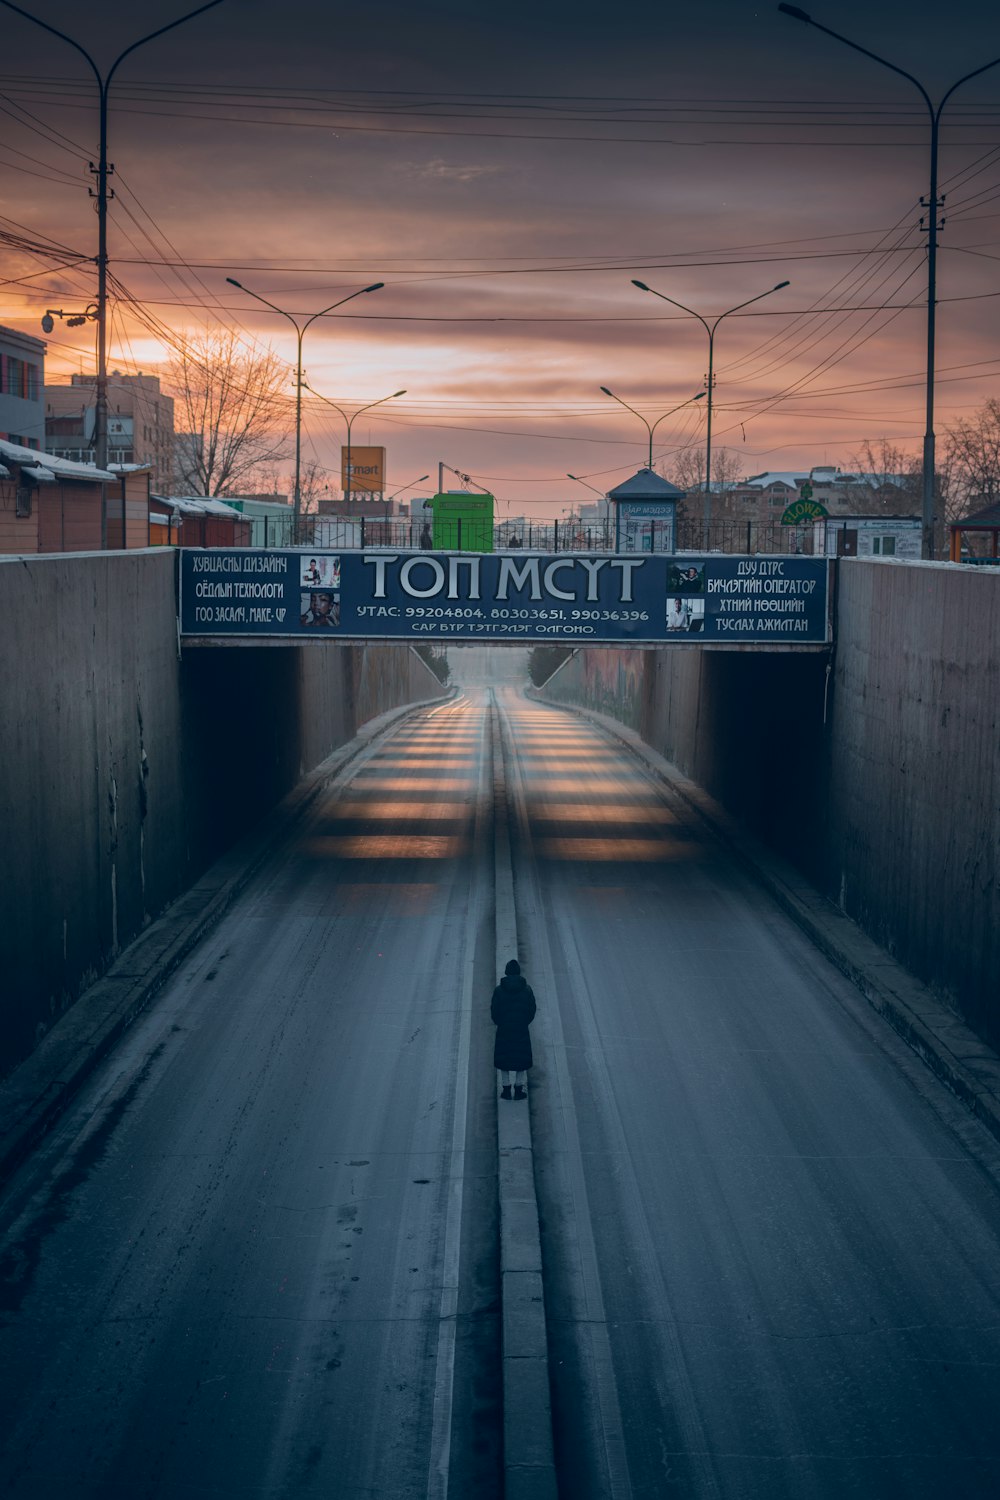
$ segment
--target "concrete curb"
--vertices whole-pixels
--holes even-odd
[[[123,951],[104,976],[80,996],[29,1057],[0,1084],[0,1182],[5,1181],[50,1128],[85,1081],[194,948],[216,926],[259,869],[330,782],[380,734],[398,720],[455,696],[453,691],[391,710],[366,723],[355,737],[316,767],[248,834],[216,862],[154,922]]]
[[[504,1469],[504,1500],[557,1500],[539,1221],[529,1109],[504,1102],[498,1104],[498,1185],[500,1212]],[[506,961],[517,953],[517,933],[502,741],[498,717],[493,718],[493,771],[495,847],[495,924],[496,974],[502,974]]]
[[[817,891],[791,865],[760,842],[695,783],[682,776],[675,766],[646,744],[637,733],[602,713],[542,697],[540,690],[529,690],[531,696],[589,719],[627,745],[698,814],[741,864],[769,893],[831,963],[851,981],[869,1003],[966,1107],[1000,1140],[1000,1057],[961,1019],[863,932],[857,924]]]

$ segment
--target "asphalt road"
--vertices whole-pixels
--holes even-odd
[[[497,1494],[499,1409],[495,1116],[489,1016],[478,1003],[493,984],[489,748],[485,695],[420,713],[357,764],[165,991],[14,1183],[0,1207],[0,1396],[5,1434],[0,1493],[30,1500],[148,1500],[408,1497],[441,1494]]]
[[[727,1500],[935,1500],[1000,1494],[1000,1156],[994,1143],[717,847],[697,819],[612,738],[573,715],[507,694],[504,710],[520,817],[514,857],[520,950],[539,1001],[531,1101],[541,1207],[558,1459],[563,1492],[574,1497],[723,1497]]]
[[[0,1397],[5,1442],[0,1492],[24,1500],[344,1500],[427,1496],[495,1500],[501,1485],[495,1098],[487,1001],[494,979],[488,694],[471,686],[467,697],[417,715],[353,765],[103,1067],[0,1201]],[[601,730],[501,688],[521,958],[539,1001],[530,1101],[541,1214],[557,1452],[563,1500],[667,1496],[737,1500],[933,1500],[1000,1493],[1000,1152],[656,779]]]

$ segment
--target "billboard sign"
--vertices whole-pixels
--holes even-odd
[[[616,531],[616,547],[621,552],[646,552],[672,554],[675,546],[676,503],[672,501],[631,499],[615,501]]]
[[[345,494],[367,492],[381,494],[385,491],[386,455],[385,447],[357,446],[352,445],[350,449],[341,447],[341,486]],[[348,471],[348,454],[350,454],[350,475]]]
[[[482,554],[378,550],[182,549],[180,556],[180,629],[187,638],[389,639],[393,640],[589,644],[720,644],[817,645],[830,641],[830,561],[813,557],[686,556],[583,554]]]
[[[794,501],[786,508],[781,517],[781,525],[803,525],[826,517],[828,513],[823,506],[807,497],[800,497]]]

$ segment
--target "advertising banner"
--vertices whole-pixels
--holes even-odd
[[[550,642],[570,644],[722,644],[816,645],[830,641],[829,579],[832,563],[816,557],[628,556],[602,554],[477,554],[380,550],[325,552],[319,550],[189,549],[180,552],[180,624],[183,637],[217,638],[384,639],[439,642]]]
[[[653,500],[626,500],[617,501],[615,508],[616,522],[616,548],[621,552],[643,552],[672,554],[676,545],[675,534],[676,506],[672,501]]]
[[[346,492],[355,493],[368,492],[381,494],[385,491],[386,451],[384,447],[356,446],[341,448],[341,487]],[[350,474],[348,474],[348,453],[350,453]]]

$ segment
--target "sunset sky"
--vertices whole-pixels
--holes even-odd
[[[863,440],[885,438],[916,454],[923,434],[926,271],[918,201],[928,188],[927,110],[908,82],[767,4],[563,3],[333,5],[314,0],[229,0],[126,59],[111,85],[110,158],[117,166],[110,232],[112,272],[135,301],[115,304],[111,368],[156,372],[175,342],[222,323],[289,360],[289,423],[293,404],[295,339],[288,324],[225,283],[229,275],[302,317],[377,279],[387,285],[308,330],[305,375],[312,389],[351,409],[405,386],[407,395],[354,425],[354,441],[386,444],[391,489],[447,463],[493,491],[514,514],[544,515],[592,498],[568,470],[603,492],[646,461],[646,429],[598,391],[607,384],[651,421],[703,388],[708,344],[700,323],[632,287],[632,276],[711,317],[787,279],[790,286],[722,324],[716,340],[715,436],[744,474],[849,461]],[[97,153],[97,86],[82,57],[15,14],[0,8],[0,230],[93,256],[97,237],[87,166]],[[1000,66],[955,94],[942,123],[941,186],[947,195],[939,265],[938,432],[997,392],[1000,349]],[[816,0],[813,17],[916,75],[936,101],[956,79],[1000,55],[996,6],[964,0],[945,7],[891,0]],[[3,245],[0,322],[36,335],[46,306],[83,307],[95,294],[94,270]],[[81,41],[104,69],[133,41],[186,11],[184,0],[134,7],[25,0],[24,8]],[[338,414],[306,394],[304,456],[334,469],[344,432]],[[56,326],[48,350],[49,378],[94,368],[93,329]],[[678,447],[704,444],[703,402],[658,427],[654,452],[668,476]]]

